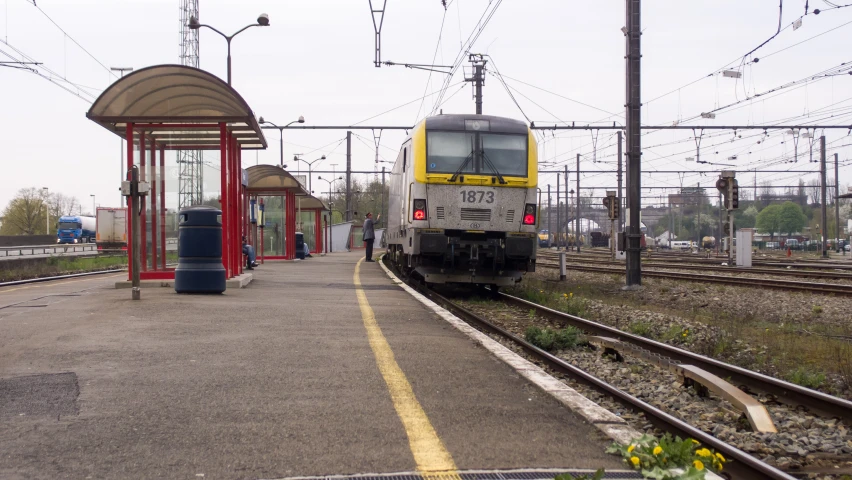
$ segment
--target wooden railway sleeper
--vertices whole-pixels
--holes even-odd
[[[590,336],[586,338],[590,343],[602,346],[605,354],[611,354],[618,360],[623,359],[622,353],[627,352],[680,376],[686,386],[695,386],[698,394],[705,397],[709,390],[729,402],[744,414],[755,432],[768,432],[777,433],[777,429],[764,405],[751,396],[720,377],[693,365],[678,364],[663,356],[613,338],[600,336]]]

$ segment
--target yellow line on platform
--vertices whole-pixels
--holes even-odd
[[[375,357],[377,365],[387,385],[395,409],[405,429],[418,471],[426,478],[435,479],[459,480],[456,465],[437,434],[413,392],[412,388],[405,375],[395,360],[394,355],[376,320],[374,312],[370,306],[360,280],[360,268],[363,258],[356,265],[353,280],[362,317],[370,345]]]

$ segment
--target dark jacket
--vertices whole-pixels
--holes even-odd
[[[375,223],[372,218],[368,218],[364,221],[363,228],[363,239],[366,240],[375,239],[374,225]]]

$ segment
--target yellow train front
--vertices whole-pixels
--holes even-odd
[[[520,282],[524,273],[534,271],[537,245],[537,152],[535,139],[527,125],[514,119],[481,115],[439,115],[427,118],[416,126],[403,144],[391,173],[389,199],[389,215],[385,237],[390,260],[403,272],[420,277],[428,283],[461,283],[497,286],[508,286]]]

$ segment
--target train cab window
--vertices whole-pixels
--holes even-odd
[[[476,173],[476,163],[472,156],[475,137],[475,133],[434,131],[427,133],[427,172],[446,173],[454,173],[464,166],[460,173]]]
[[[526,177],[528,160],[527,149],[528,138],[524,135],[496,134],[482,134],[482,148],[485,156],[491,163],[484,162],[482,166],[482,174],[492,173],[491,165],[503,176]]]
[[[427,133],[427,172],[472,174],[491,175],[499,172],[502,176],[527,177],[528,150],[527,135],[463,132],[433,131]]]

